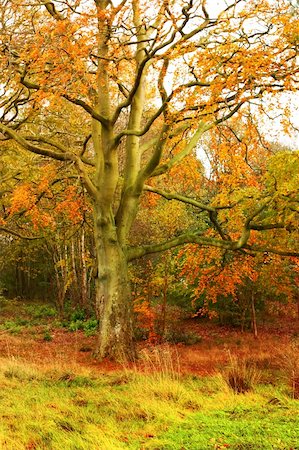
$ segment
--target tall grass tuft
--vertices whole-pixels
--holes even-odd
[[[193,401],[189,394],[182,381],[183,380],[179,356],[177,350],[167,345],[159,346],[142,350],[139,355],[139,361],[135,368],[134,383],[136,392],[141,396],[147,395],[153,398],[171,402],[184,404]],[[197,402],[195,407],[198,407]]]
[[[285,349],[283,355],[279,357],[279,365],[283,375],[283,377],[289,386],[291,390],[291,395],[293,399],[299,399],[299,342],[293,341],[290,346]]]
[[[227,368],[223,371],[222,376],[227,385],[232,389],[234,393],[238,394],[242,394],[253,390],[255,385],[258,383],[261,377],[261,372],[250,362],[246,360],[239,360],[236,356],[229,353],[229,364]]]
[[[143,371],[151,373],[162,379],[164,378],[166,379],[179,380],[181,377],[181,368],[179,356],[176,350],[169,346],[165,345],[160,347],[155,347],[151,350],[147,349],[140,352],[140,358],[142,363]]]

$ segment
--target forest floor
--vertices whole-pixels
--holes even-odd
[[[200,375],[209,375],[219,371],[229,362],[232,355],[251,362],[263,369],[275,369],[286,353],[299,338],[299,319],[285,317],[281,320],[276,319],[259,327],[258,335],[256,339],[250,330],[241,333],[239,329],[225,326],[220,326],[208,320],[198,319],[182,319],[179,325],[181,335],[196,337],[195,344],[169,343],[151,345],[146,341],[140,342],[138,346],[139,354],[150,354],[154,351],[171,353],[178,369],[182,373]],[[47,311],[51,313],[51,308],[44,308],[34,303],[7,300],[4,304],[0,302],[0,353],[2,357],[14,358],[45,366],[50,365],[85,368],[100,372],[121,370],[124,364],[107,361],[99,362],[93,355],[93,350],[96,345],[96,339],[94,335],[88,337],[83,330],[71,331],[63,327],[52,317],[47,316]],[[130,366],[143,368],[144,362],[142,357]],[[36,307],[37,314],[34,313]]]
[[[150,345],[146,341],[138,343],[140,358],[134,363],[99,362],[94,357],[95,336],[87,336],[83,330],[71,331],[61,326],[50,307],[44,307],[39,304],[1,299],[0,305],[0,448],[10,450],[27,449],[82,450],[153,449],[193,450],[218,449],[271,450],[299,450],[299,400],[299,357],[299,321],[285,318],[260,327],[257,340],[249,331],[242,333],[237,329],[218,326],[211,322],[198,319],[185,319],[180,322],[180,333],[190,333],[198,338],[196,343],[188,345],[182,343]],[[248,392],[238,395],[231,388],[231,378],[238,384],[249,384]]]

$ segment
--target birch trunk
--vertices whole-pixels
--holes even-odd
[[[87,282],[87,274],[86,259],[85,238],[85,234],[84,229],[82,229],[81,236],[81,244],[80,248],[81,252],[81,257],[82,271],[81,276],[82,280],[81,285],[81,306],[84,310],[88,311],[89,307],[88,303]]]
[[[251,300],[251,304],[252,320],[252,325],[254,337],[256,338],[258,337],[258,333],[257,326],[256,317],[255,302],[254,293],[252,292]]]

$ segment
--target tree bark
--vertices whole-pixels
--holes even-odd
[[[96,356],[100,359],[107,357],[118,361],[133,360],[136,358],[136,353],[133,332],[133,310],[131,298],[131,293],[128,276],[128,265],[125,251],[120,245],[117,238],[116,229],[112,221],[108,223],[98,219],[95,222],[95,243],[97,255],[97,273],[95,282],[96,294],[96,311],[99,322],[99,329],[98,340],[95,352]]]

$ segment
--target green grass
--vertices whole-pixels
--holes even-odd
[[[15,450],[21,449],[68,450],[169,449],[179,450],[232,449],[299,449],[299,402],[288,397],[286,388],[260,385],[255,392],[238,395],[231,392],[220,377],[201,378],[193,377],[178,377],[173,371],[154,374],[143,374],[126,370],[120,373],[102,374],[62,372],[58,370],[40,370],[20,362],[3,360],[0,366],[0,448]]]
[[[273,405],[267,397],[256,394],[247,394],[240,396],[225,396],[217,395],[207,402],[204,409],[186,418],[183,424],[171,427],[168,431],[151,442],[146,448],[156,449],[161,448],[170,450],[175,449],[223,449],[227,448],[244,450],[299,449],[299,421],[298,417],[299,409],[298,404],[286,399],[281,403]]]

